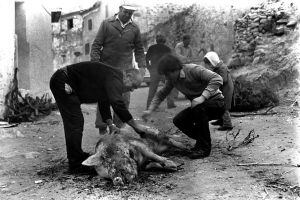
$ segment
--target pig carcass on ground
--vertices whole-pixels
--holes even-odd
[[[181,164],[179,164],[165,157],[157,155],[167,150],[174,147],[183,151],[187,151],[184,145],[168,136],[161,133],[156,129],[145,126],[145,136],[141,139],[134,131],[131,127],[127,126],[124,128],[120,129],[120,133],[116,134],[107,134],[101,137],[95,148],[95,153],[85,160],[82,164],[89,166],[94,166],[99,176],[103,178],[107,178],[112,180],[114,185],[121,185],[132,182],[138,175],[139,170],[144,169],[150,163],[159,165],[162,169],[170,171],[176,171]]]

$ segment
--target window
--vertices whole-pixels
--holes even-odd
[[[85,45],[85,55],[88,55],[90,52],[90,45],[91,44],[87,43]]]
[[[61,55],[62,59],[62,63],[65,63],[66,61],[66,55],[64,54]]]
[[[73,53],[75,54],[74,55],[77,57],[79,57],[81,54],[82,53],[77,51]]]
[[[67,21],[67,25],[68,29],[72,29],[74,27],[73,23],[73,19],[68,19]]]
[[[60,21],[59,20],[61,16],[61,12],[59,11],[55,11],[57,12],[51,12],[51,23],[55,23]]]
[[[88,30],[92,30],[92,20],[90,18],[88,21]]]

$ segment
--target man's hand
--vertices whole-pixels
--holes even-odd
[[[145,110],[147,111],[143,111],[143,113],[141,117],[143,120],[143,121],[147,122],[148,121],[150,117],[152,112],[149,110]]]
[[[136,124],[136,125],[137,126],[133,127],[137,134],[138,133],[142,139],[143,138],[144,138],[146,133],[145,132],[144,128],[139,125],[140,124]]]
[[[146,68],[145,67],[141,67],[140,69],[139,67],[139,71],[142,77],[144,78],[146,72]]]
[[[115,124],[112,124],[108,126],[109,128],[109,134],[116,134],[120,133],[120,129],[118,127],[117,128]]]
[[[73,88],[69,87],[71,86],[66,83],[65,84],[65,90],[66,94],[71,94],[73,90],[71,89]]]
[[[203,96],[199,96],[201,97],[198,97],[192,100],[191,105],[192,109],[193,108],[198,105],[203,103],[205,101],[205,97]]]
[[[143,127],[137,123],[135,123],[137,122],[133,119],[130,120],[126,123],[131,126],[135,131],[137,133],[141,136],[139,137],[144,137],[145,133],[145,131]]]

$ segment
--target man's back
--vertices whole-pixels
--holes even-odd
[[[151,46],[150,46],[148,50],[146,55],[146,59],[151,61],[151,67],[156,67],[157,64],[160,58],[164,55],[168,53],[171,53],[171,49],[167,46],[163,44],[155,44]]]
[[[71,86],[79,97],[82,103],[94,103],[98,101],[99,97],[106,98],[107,94],[106,93],[106,85],[109,80],[112,88],[116,86],[122,88],[123,84],[122,79],[122,75],[121,71],[105,65],[103,63],[93,62],[80,62],[82,63],[77,63],[66,67],[70,86]]]

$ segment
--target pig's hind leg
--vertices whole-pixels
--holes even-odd
[[[165,169],[173,171],[176,171],[179,164],[176,163],[166,158],[167,157],[160,156],[154,153],[151,149],[146,147],[146,146],[139,143],[134,143],[135,147],[138,148],[140,153],[144,156],[145,160],[150,160],[158,163]]]

